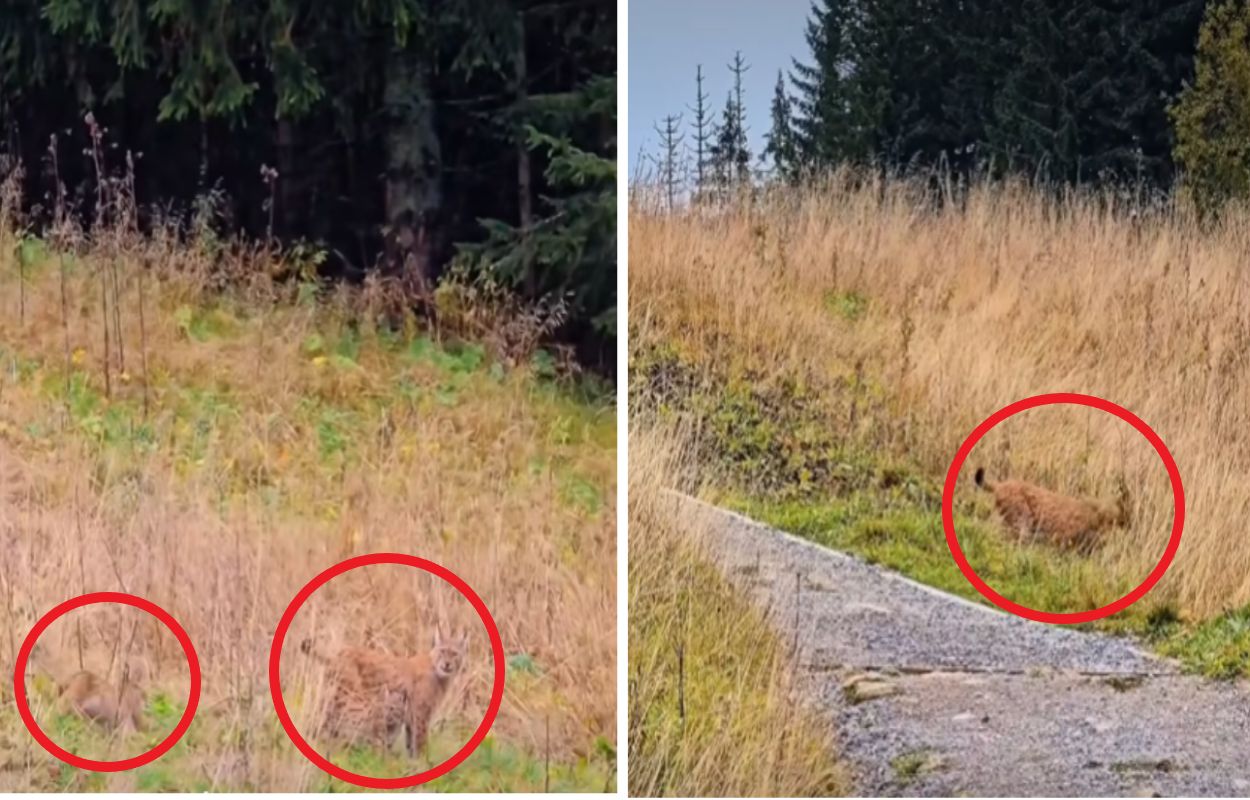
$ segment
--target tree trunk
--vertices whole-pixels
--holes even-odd
[[[531,155],[519,119],[516,134],[517,176],[519,218],[526,290],[530,298],[535,299],[538,291],[537,278],[533,271],[533,260],[529,251],[529,232],[534,220],[532,189],[532,172]],[[517,50],[515,58],[515,101],[518,114],[523,113],[528,103],[526,45],[524,15],[518,12],[516,19]]]
[[[409,288],[422,295],[428,294],[436,277],[434,262],[436,227],[443,202],[441,187],[441,150],[435,126],[435,106],[431,85],[429,65],[418,42],[411,42],[405,47],[392,46],[388,59],[384,98],[387,127],[385,138],[386,157],[385,198],[385,269],[393,274],[398,274]]]
[[[290,235],[296,228],[296,222],[294,218],[294,206],[298,196],[295,191],[296,171],[294,155],[296,147],[295,138],[295,127],[289,119],[283,118],[277,121],[277,166],[278,172],[276,196],[271,199],[277,205],[276,212],[271,209],[271,217],[277,229],[272,232],[280,238]]]

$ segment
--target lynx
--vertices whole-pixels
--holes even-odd
[[[125,670],[120,691],[91,671],[83,670],[73,675],[61,690],[58,702],[59,713],[76,713],[109,730],[119,730],[123,732],[142,731],[146,728],[143,713],[145,699],[142,687],[146,679],[146,671],[141,662],[135,662]]]
[[[1017,538],[1024,541],[1042,541],[1058,547],[1088,553],[1100,545],[1106,532],[1115,527],[1126,527],[1129,522],[1128,494],[1126,485],[1121,481],[1117,502],[1114,506],[1104,503],[1067,497],[1027,482],[1015,480],[992,482],[985,478],[983,467],[974,472],[977,486],[993,493],[997,510]]]
[[[432,715],[445,694],[452,678],[462,670],[467,644],[467,634],[447,640],[437,631],[431,651],[404,658],[370,648],[348,647],[328,659],[315,652],[310,641],[304,641],[302,650],[327,664],[328,697],[317,731],[334,740],[366,741],[381,749],[388,749],[401,726],[406,730],[405,740],[408,753],[415,757],[425,744]]]

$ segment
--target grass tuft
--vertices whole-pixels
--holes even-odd
[[[827,724],[790,692],[794,666],[787,650],[760,613],[738,595],[700,551],[697,527],[666,502],[661,490],[681,472],[673,461],[678,450],[666,435],[654,429],[631,434],[629,602],[630,636],[629,669],[630,793],[637,796],[831,796],[847,792],[846,774],[837,762]]]

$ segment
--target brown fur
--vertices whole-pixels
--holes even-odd
[[[978,486],[993,493],[997,510],[1017,538],[1029,542],[1041,541],[1061,548],[1089,552],[1102,544],[1105,534],[1114,527],[1126,527],[1129,521],[1127,488],[1122,484],[1116,505],[1068,497],[1024,481],[1010,480],[992,482],[985,479],[983,468],[977,468],[974,479]]]
[[[303,650],[327,663],[328,698],[318,730],[333,739],[356,742],[367,741],[382,749],[388,748],[401,726],[406,730],[406,744],[409,754],[415,756],[425,744],[432,716],[445,694],[450,681],[462,669],[468,634],[454,639],[443,639],[441,633],[436,633],[434,647],[428,652],[405,658],[369,648],[349,647],[327,660],[314,652],[309,641],[304,643]]]
[[[146,730],[146,724],[142,714],[145,701],[144,693],[141,687],[145,679],[145,671],[136,665],[127,670],[119,690],[91,671],[84,670],[73,675],[61,690],[58,702],[59,713],[76,713],[107,729],[125,732]]]

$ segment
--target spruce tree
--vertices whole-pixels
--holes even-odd
[[[661,184],[665,194],[667,207],[670,212],[674,209],[676,196],[679,190],[678,153],[685,136],[680,133],[681,115],[666,115],[662,126],[658,124],[654,127],[661,138],[661,154],[659,160]]]
[[[749,182],[751,177],[750,167],[751,157],[747,136],[746,112],[742,78],[750,68],[745,62],[740,51],[736,51],[732,62],[728,66],[734,78],[733,91],[731,98],[732,111],[734,118],[732,153],[732,161],[734,177],[737,182],[743,183]]]
[[[711,155],[713,181],[719,194],[724,195],[736,178],[737,148],[740,139],[737,124],[738,117],[735,107],[732,90],[726,96],[725,105],[721,113],[721,118],[715,129]]]
[[[694,135],[693,141],[696,191],[703,189],[709,177],[707,173],[710,163],[712,147],[713,125],[707,103],[708,95],[704,92],[703,83],[702,64],[696,66],[696,101],[694,107],[688,107],[693,114],[692,127]]]
[[[847,33],[848,16],[846,0],[814,0],[806,26],[805,37],[812,59],[810,64],[793,59],[790,79],[795,88],[795,139],[799,161],[808,166],[827,167],[847,156],[847,111],[844,94],[843,78],[849,69]]]
[[[793,181],[798,177],[797,154],[792,122],[791,102],[787,92],[783,74],[779,69],[771,111],[771,127],[766,139],[765,157],[771,160],[776,176],[782,180]]]
[[[950,79],[942,83],[940,89],[942,113],[949,139],[948,164],[956,174],[967,175],[978,169],[1001,168],[1002,160],[995,161],[987,148],[987,131],[995,118],[995,101],[1005,75],[1014,67],[1017,57],[1009,37],[1018,10],[1019,0],[965,0],[964,13],[954,16],[945,27],[948,40]]]
[[[1171,180],[1172,167],[1166,109],[1188,76],[1191,62],[1185,51],[1191,49],[1199,8],[1194,2],[1168,3],[1163,2],[1076,4],[1062,0],[1021,0],[1008,36],[1014,60],[1003,76],[987,138],[994,152],[1011,157],[1016,167],[1065,182],[1141,181],[1161,186]]]

